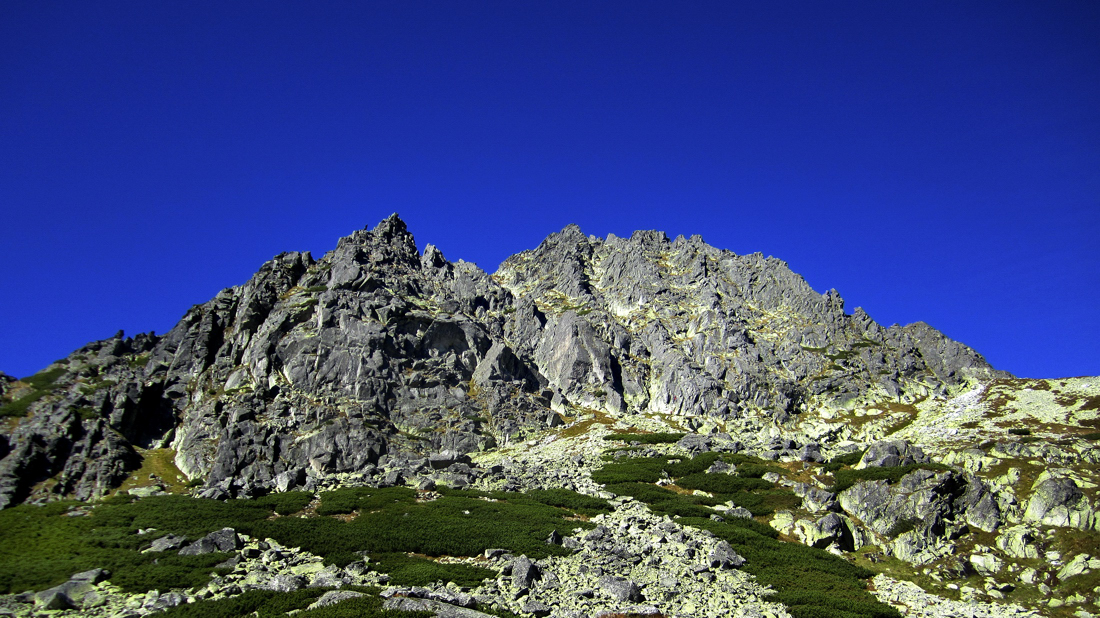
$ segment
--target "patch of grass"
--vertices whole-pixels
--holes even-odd
[[[49,391],[33,391],[11,402],[0,405],[0,417],[10,417],[17,418],[26,416],[30,406],[47,395]]]
[[[889,484],[897,483],[904,476],[914,471],[922,469],[936,471],[950,470],[946,465],[930,463],[928,464],[913,464],[904,466],[884,467],[870,467],[858,470],[839,470],[834,472],[835,481],[830,491],[834,493],[839,493],[861,481],[886,480]]]
[[[155,475],[161,485],[170,493],[184,493],[189,485],[185,476],[176,466],[174,461],[175,451],[171,449],[150,449],[137,451],[142,458],[140,467],[135,471],[119,487],[117,493],[123,493],[132,488],[149,486],[158,481],[151,480],[149,475]]]
[[[900,618],[900,614],[891,607],[878,601],[867,590],[865,580],[873,575],[872,571],[854,565],[823,550],[792,543],[781,542],[770,536],[760,534],[732,519],[722,523],[707,519],[683,518],[680,523],[709,531],[726,541],[747,560],[742,569],[755,576],[761,584],[771,585],[777,592],[769,599],[786,605],[794,618]]]
[[[303,609],[318,599],[328,589],[318,588],[309,588],[287,593],[261,590],[251,590],[237,596],[214,600],[204,600],[171,608],[159,615],[169,618],[234,618],[251,615],[260,618],[283,618],[288,612]],[[381,603],[376,593],[373,598],[379,608]]]
[[[0,511],[0,594],[43,589],[66,581],[71,574],[100,566],[112,572],[110,580],[129,592],[202,586],[225,555],[179,556],[170,552],[145,554],[140,552],[156,535],[137,536],[138,529],[155,528],[159,534],[174,533],[194,539],[225,526],[257,538],[272,538],[284,545],[300,547],[325,558],[327,563],[345,565],[368,554],[375,558],[376,568],[391,571],[392,582],[402,585],[423,585],[439,579],[473,586],[493,572],[460,564],[439,564],[422,556],[477,556],[490,547],[538,558],[569,553],[565,548],[544,543],[551,532],[592,526],[573,517],[579,512],[606,512],[607,502],[558,490],[510,495],[505,500],[491,501],[486,493],[451,490],[435,501],[416,503],[412,490],[358,488],[354,491],[326,492],[321,501],[353,503],[361,515],[347,522],[331,517],[275,517],[301,511],[313,498],[306,492],[292,492],[224,502],[171,495],[134,500],[122,494],[95,505],[90,515],[71,517],[66,512],[80,503],[58,502],[43,506],[24,505]]]
[[[390,574],[390,584],[402,586],[425,586],[436,581],[449,581],[461,586],[475,587],[481,584],[484,579],[495,576],[496,572],[488,569],[461,564],[453,564],[442,563],[401,553],[370,553],[371,564],[374,569]]]
[[[838,456],[831,459],[823,465],[823,471],[827,473],[832,473],[845,467],[853,466],[859,462],[864,454],[866,450],[860,450]]]
[[[716,453],[705,453],[696,457],[681,459],[666,457],[633,458],[609,462],[592,474],[592,480],[605,484],[608,490],[620,495],[628,495],[649,505],[652,510],[674,516],[707,517],[715,512],[707,507],[730,501],[749,510],[754,516],[768,515],[779,509],[798,507],[801,500],[788,490],[776,488],[773,484],[759,478],[768,472],[785,472],[781,468],[764,464],[758,459],[741,455],[720,455]],[[709,492],[712,496],[689,495],[667,490],[653,484],[665,477],[673,480],[678,487]],[[737,464],[737,475],[704,473],[719,459]]]
[[[0,406],[0,418],[8,417],[17,418],[26,416],[31,405],[48,395],[59,378],[66,374],[66,368],[55,368],[41,371],[33,375],[19,380],[30,387],[30,391],[15,399]]]
[[[615,433],[604,436],[604,440],[614,440],[628,442],[637,442],[640,444],[659,444],[676,443],[686,435],[685,433],[648,433],[644,434],[638,433]]]
[[[41,371],[31,376],[21,379],[21,381],[29,385],[36,390],[48,390],[55,384],[58,379],[66,373],[66,370],[62,368],[56,368]]]

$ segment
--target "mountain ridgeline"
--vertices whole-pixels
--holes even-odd
[[[26,410],[0,439],[0,507],[46,497],[96,498],[115,489],[139,466],[144,449],[172,448],[177,469],[212,495],[251,495],[340,474],[362,474],[393,458],[480,452],[587,415],[606,414],[621,418],[660,414],[702,433],[749,428],[737,438],[761,444],[799,423],[805,410],[860,401],[908,402],[1007,374],[993,370],[979,354],[922,323],[884,328],[858,308],[850,316],[836,291],[818,294],[780,260],[715,249],[696,236],[671,240],[659,232],[635,232],[630,238],[585,236],[575,225],[547,237],[537,248],[509,257],[492,276],[466,261],[450,262],[431,244],[421,254],[403,222],[395,214],[374,228],[354,232],[318,261],[306,253],[283,253],[262,266],[251,280],[190,309],[170,332],[92,342],[24,382],[2,381]]]

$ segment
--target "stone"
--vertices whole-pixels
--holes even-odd
[[[869,467],[889,467],[909,465],[920,463],[926,463],[930,461],[920,448],[912,445],[907,440],[894,440],[873,443],[868,448],[861,459],[854,468],[859,469]]]
[[[154,552],[160,552],[174,550],[180,548],[187,542],[187,538],[184,536],[169,534],[152,541],[151,546],[145,551]]]
[[[264,589],[279,592],[292,592],[304,587],[305,583],[302,577],[291,574],[279,574],[267,581],[263,588]]]
[[[970,557],[970,562],[978,573],[985,576],[989,576],[999,574],[1004,565],[1003,561],[995,555],[990,553],[983,553],[981,554],[972,554]]]
[[[544,603],[534,600],[529,600],[523,605],[522,609],[523,613],[539,617],[549,616],[551,613],[551,607]]]
[[[360,592],[348,590],[331,590],[326,592],[313,603],[306,608],[310,610],[333,605],[345,600],[362,597],[364,594]]]
[[[491,614],[486,614],[475,610],[452,605],[428,598],[420,598],[395,596],[383,600],[383,609],[410,612],[431,612],[437,618],[491,618]]]
[[[599,583],[601,589],[606,594],[619,601],[640,602],[644,600],[640,587],[634,582],[626,578],[607,575],[600,578]]]
[[[511,567],[511,572],[512,584],[514,588],[529,588],[541,575],[541,569],[536,565],[523,554],[512,562]]]
[[[1037,539],[1036,531],[1025,525],[1018,525],[1009,528],[1003,529],[995,541],[996,546],[1009,557],[1025,559],[1040,559],[1040,552],[1036,545]]]
[[[719,541],[714,547],[708,555],[708,562],[711,568],[727,568],[740,567],[746,562],[744,558],[737,553],[726,541]]]
[[[1070,527],[1086,530],[1094,529],[1097,524],[1097,517],[1087,499],[1072,478],[1052,476],[1045,473],[1034,483],[1023,517],[1024,521],[1051,526]]]
[[[242,545],[240,538],[232,528],[224,528],[221,530],[210,533],[191,544],[178,551],[180,555],[197,555],[218,552],[226,552],[240,549]]]

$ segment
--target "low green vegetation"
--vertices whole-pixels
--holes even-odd
[[[55,368],[42,371],[31,376],[20,380],[30,387],[30,391],[23,394],[19,397],[0,406],[0,418],[7,417],[22,417],[26,415],[31,405],[49,394],[56,381],[67,372],[62,368]]]
[[[626,457],[609,461],[592,475],[593,480],[606,485],[607,490],[622,495],[628,495],[648,504],[653,511],[675,516],[706,517],[716,512],[705,507],[731,502],[748,510],[755,516],[769,515],[776,510],[797,507],[801,500],[788,490],[777,488],[774,484],[760,479],[768,472],[781,473],[783,469],[756,458],[734,454],[704,453],[693,458],[655,457]],[[736,475],[721,473],[714,474],[704,472],[719,460],[737,466]],[[663,479],[685,490],[699,490],[713,495],[706,496],[672,491],[654,484]]]
[[[837,493],[849,488],[859,482],[865,481],[884,480],[891,484],[898,482],[906,475],[917,470],[927,470],[938,471],[949,470],[950,468],[941,464],[928,463],[926,464],[914,464],[902,466],[886,467],[870,467],[858,470],[846,469],[833,472],[835,481],[830,491]]]
[[[66,373],[66,370],[62,368],[55,368],[39,372],[29,377],[23,378],[21,381],[29,385],[36,390],[49,390],[55,384],[58,379]]]
[[[764,460],[743,455],[708,453],[691,458],[607,456],[605,465],[592,475],[593,480],[604,483],[609,491],[645,502],[653,511],[676,517],[679,523],[711,531],[748,560],[742,568],[756,576],[761,583],[772,586],[778,591],[771,599],[787,605],[794,618],[898,618],[899,614],[892,608],[877,601],[867,590],[866,579],[874,574],[820,549],[777,540],[778,533],[762,521],[732,517],[720,521],[710,518],[716,512],[708,507],[730,501],[749,510],[754,516],[768,515],[779,509],[796,509],[802,501],[792,493],[762,479],[769,472],[784,473],[782,468]],[[830,466],[834,472],[858,462],[863,453],[857,452],[834,459]],[[705,472],[719,460],[736,466],[736,474]],[[673,490],[656,485],[661,478],[674,484]],[[711,495],[688,494],[684,490],[697,490]]]
[[[241,616],[251,616],[257,618],[283,618],[292,612],[298,618],[430,618],[431,612],[406,612],[384,609],[376,588],[351,587],[346,589],[362,592],[363,596],[343,601],[336,604],[311,610],[305,609],[330,589],[323,588],[305,589],[287,593],[255,590],[248,591],[238,596],[214,600],[206,600],[169,609],[162,614],[167,618],[237,618]]]
[[[622,441],[630,443],[636,442],[640,444],[659,444],[676,443],[686,435],[685,433],[650,433],[646,434],[630,433],[615,433],[604,436],[604,440],[613,441]]]
[[[679,523],[710,531],[727,542],[748,561],[741,569],[754,575],[760,583],[771,586],[777,591],[770,599],[785,604],[794,618],[900,618],[898,611],[878,601],[868,592],[865,580],[873,575],[871,571],[854,565],[825,551],[798,544],[777,541],[774,534],[762,534],[738,519],[730,519],[723,522],[700,518],[682,518]]]
[[[438,579],[472,587],[494,572],[462,564],[442,564],[425,557],[478,555],[493,547],[536,558],[567,553],[562,547],[544,543],[554,530],[567,534],[577,527],[592,527],[575,517],[609,510],[606,501],[561,490],[545,490],[523,494],[444,490],[436,500],[416,501],[417,492],[407,488],[347,488],[322,494],[316,517],[286,516],[304,511],[314,497],[306,492],[292,492],[245,500],[215,501],[170,494],[137,500],[121,495],[94,506],[88,515],[71,516],[80,503],[58,502],[42,506],[24,505],[0,511],[0,594],[42,589],[64,582],[74,573],[98,567],[111,571],[110,581],[129,593],[203,586],[227,555],[180,556],[174,552],[140,553],[156,537],[170,532],[195,539],[226,526],[259,539],[270,538],[286,546],[303,548],[341,567],[368,555],[374,569],[389,573],[395,585],[425,585]],[[154,528],[154,534],[138,535],[138,530]]]
[[[846,454],[837,456],[824,463],[822,467],[824,472],[831,473],[846,467],[852,466],[858,463],[863,457],[865,450],[858,450]]]
[[[0,417],[25,417],[30,406],[47,395],[49,391],[32,391],[32,392],[0,406]]]

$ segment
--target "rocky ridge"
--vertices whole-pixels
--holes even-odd
[[[0,506],[67,497],[90,500],[123,488],[138,496],[179,490],[221,499],[300,489],[400,485],[518,491],[558,487],[612,498],[590,475],[601,466],[608,432],[688,432],[678,444],[641,447],[633,456],[739,453],[774,462],[785,472],[764,478],[799,497],[802,504],[766,518],[786,538],[829,551],[898,578],[920,581],[924,592],[893,579],[875,579],[879,597],[913,615],[960,615],[951,603],[979,604],[985,615],[1021,615],[1019,606],[999,604],[1006,598],[1061,616],[1096,612],[1099,556],[1095,430],[1100,427],[1100,379],[1018,380],[992,369],[977,353],[922,324],[884,328],[859,309],[847,315],[838,293],[817,294],[779,260],[714,249],[697,237],[669,239],[659,232],[638,232],[629,238],[584,236],[574,225],[504,262],[492,277],[468,262],[449,262],[430,244],[421,252],[397,216],[354,234],[318,261],[301,253],[281,254],[247,282],[191,309],[171,332],[95,341],[22,383],[0,375],[0,396],[27,409],[0,437]],[[514,556],[494,557],[501,576],[476,591],[488,603],[520,613],[566,615],[618,610],[679,615],[786,615],[744,572],[695,560],[713,551],[714,540],[651,513],[639,502],[620,496],[598,539],[587,532],[561,538],[576,551],[570,557],[541,560],[532,567],[547,578],[516,586]],[[859,458],[849,471],[898,470],[897,478],[859,476],[843,490],[822,463],[846,455]],[[263,582],[213,582],[210,595],[263,586]],[[366,568],[356,578],[338,574],[334,585],[383,581]],[[715,509],[716,518],[749,514],[733,503]],[[689,540],[663,547],[653,539],[677,535]],[[685,605],[704,593],[708,604]]]

